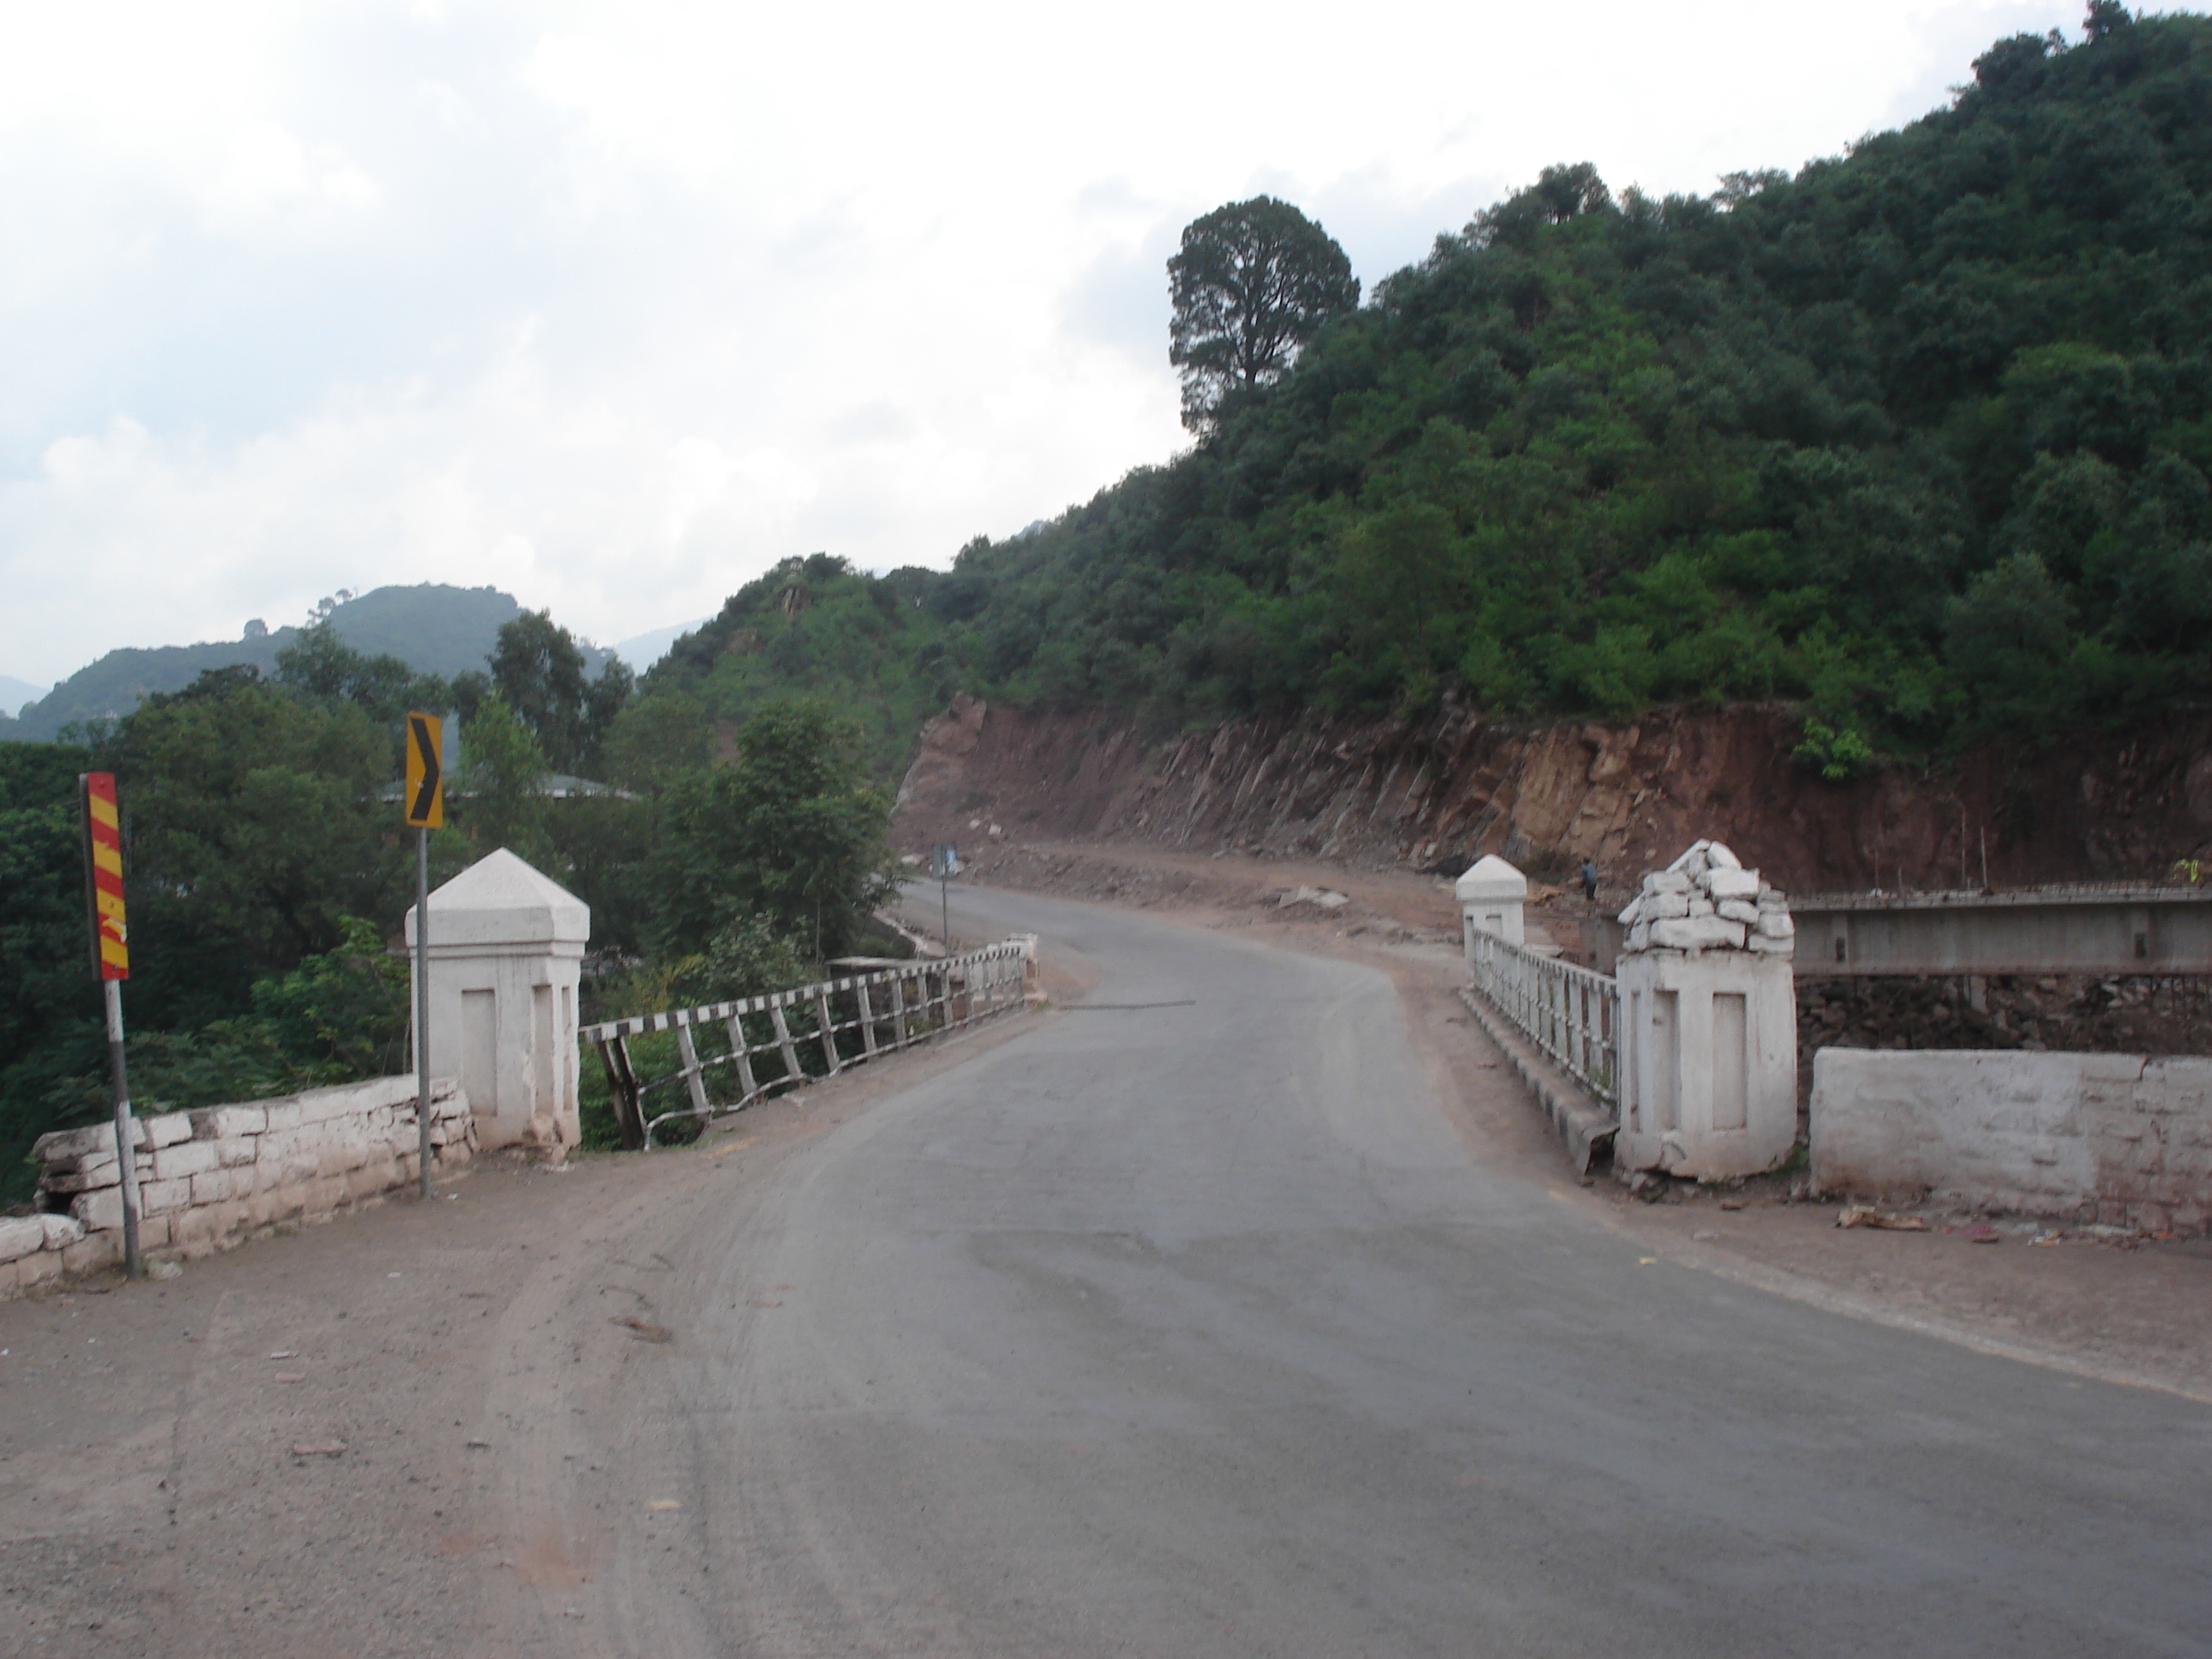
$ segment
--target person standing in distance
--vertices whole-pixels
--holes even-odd
[[[1583,860],[1581,873],[1587,899],[1593,903],[1596,902],[1598,890],[1599,872],[1593,859],[1587,857]]]

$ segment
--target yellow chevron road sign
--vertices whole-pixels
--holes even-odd
[[[443,821],[441,744],[442,719],[423,713],[410,713],[407,717],[408,733],[404,798],[405,823],[412,828],[441,828]]]

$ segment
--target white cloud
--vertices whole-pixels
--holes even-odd
[[[489,131],[482,116],[461,93],[447,82],[426,79],[418,84],[417,97],[423,106],[434,112],[441,124],[450,131],[478,137]]]
[[[0,673],[60,677],[112,645],[234,635],[247,616],[284,621],[335,588],[420,580],[497,583],[599,638],[703,613],[777,557],[824,549],[874,568],[944,561],[973,533],[1007,533],[1180,447],[1162,264],[1187,220],[1264,188],[1301,202],[1342,240],[1368,286],[1550,161],[1592,159],[1613,184],[1702,191],[1729,168],[1795,165],[1933,105],[1992,38],[2076,21],[2074,0],[1871,0],[1851,9],[1719,0],[1677,7],[1393,4],[1365,11],[1141,1],[1104,14],[994,4],[779,9],[649,3],[78,5],[20,12],[0,68]]]

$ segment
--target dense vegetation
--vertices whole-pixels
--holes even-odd
[[[2144,18],[2095,0],[2081,46],[2024,36],[1993,46],[1952,106],[1796,174],[1734,176],[1715,198],[1615,196],[1589,167],[1556,167],[1357,301],[1317,226],[1293,238],[1322,289],[1268,351],[1182,356],[1203,372],[1194,449],[1015,538],[964,547],[950,570],[867,574],[819,553],[750,582],[634,686],[544,616],[509,616],[493,641],[430,672],[320,625],[145,702],[75,746],[0,743],[0,1187],[21,1190],[17,1151],[39,1130],[98,1109],[99,1006],[85,961],[73,780],[92,767],[119,774],[132,906],[134,1072],[143,1106],[240,1097],[399,1064],[405,976],[385,952],[409,897],[410,848],[396,830],[399,716],[410,705],[455,710],[464,760],[434,873],[509,845],[584,896],[617,975],[595,981],[603,1012],[732,995],[859,947],[887,876],[889,793],[921,723],[961,687],[1020,702],[1139,708],[1162,725],[1269,707],[1413,713],[1453,696],[1498,712],[1629,714],[1655,699],[1800,699],[1809,761],[1840,776],[1881,749],[1935,751],[1982,732],[2129,718],[2204,698],[2212,682],[2212,21]],[[1264,198],[1193,227],[1288,247]],[[1250,309],[1237,289],[1206,325],[1232,344]],[[1229,245],[1209,282],[1265,264]],[[615,786],[551,798],[553,773]]]
[[[973,543],[925,596],[951,654],[975,690],[1024,702],[1145,706],[1166,722],[1276,704],[1409,711],[1455,690],[1492,710],[1628,713],[1652,700],[1802,698],[1833,744],[1931,750],[1985,729],[2125,717],[2204,694],[2212,672],[2212,21],[2142,18],[2099,0],[2079,46],[2024,36],[1993,46],[1952,106],[1798,173],[1733,177],[1716,198],[1613,196],[1587,167],[1553,168],[1323,328],[1279,383],[1226,404],[1199,447],[1011,541]]]
[[[879,781],[892,782],[910,757],[915,733],[929,716],[940,712],[960,683],[960,667],[949,654],[945,623],[967,589],[960,579],[920,568],[900,569],[880,577],[857,571],[840,559],[821,553],[785,561],[732,596],[714,620],[679,639],[642,680],[641,700],[618,720],[609,739],[611,775],[621,781],[647,775],[672,763],[702,763],[711,751],[716,729],[741,720],[770,702],[798,693],[830,701],[861,723],[868,765]]]
[[[398,830],[401,720],[409,708],[454,708],[462,719],[461,763],[448,796],[449,826],[432,837],[432,879],[441,882],[495,847],[510,846],[591,902],[600,969],[587,990],[588,1012],[629,1012],[630,1001],[705,1000],[797,981],[820,959],[852,949],[890,949],[866,930],[887,879],[889,796],[867,781],[861,726],[820,702],[767,699],[727,723],[722,740],[655,756],[629,744],[624,790],[549,795],[553,765],[595,767],[631,689],[626,668],[589,676],[578,643],[543,615],[521,614],[502,627],[484,669],[449,682],[351,648],[325,623],[280,652],[272,678],[247,664],[209,671],[182,691],[155,695],[83,745],[0,744],[0,1201],[21,1196],[33,1176],[21,1156],[39,1132],[98,1116],[106,1100],[100,1000],[88,964],[76,787],[80,770],[113,770],[123,808],[132,965],[126,1000],[134,1103],[143,1112],[252,1097],[404,1068],[408,970],[389,951],[413,891],[413,840]]]

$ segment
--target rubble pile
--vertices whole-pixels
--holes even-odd
[[[2186,975],[2109,976],[2094,974],[2027,976],[1893,975],[1797,981],[1802,1074],[1809,1088],[1813,1052],[1825,1047],[1899,1049],[2042,1050],[2160,1056],[2202,1054],[2212,1020],[2212,980]]]
[[[1700,839],[1663,870],[1645,875],[1642,891],[1618,916],[1627,930],[1623,953],[1674,949],[1692,952],[1721,949],[1786,957],[1794,953],[1794,926],[1784,895],[1761,880],[1757,870],[1746,870],[1733,852],[1722,843]]]

